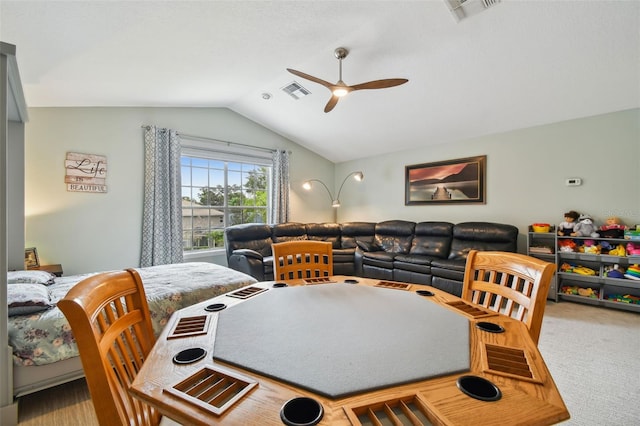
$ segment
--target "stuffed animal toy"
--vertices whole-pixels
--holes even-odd
[[[601,251],[601,247],[593,240],[585,240],[583,245],[580,247],[579,251],[583,253],[590,254],[599,254]]]
[[[610,278],[615,278],[620,279],[624,278],[625,269],[620,267],[620,266],[616,264],[612,266],[605,266],[604,271],[604,276]]]
[[[568,263],[565,262],[561,264],[560,269],[561,272],[572,272],[573,268],[573,266]]]
[[[601,253],[604,254],[610,254],[608,253],[612,250],[615,250],[615,246],[614,246],[607,241],[603,240],[598,242],[601,248]]]
[[[596,298],[598,297],[598,293],[591,288],[578,288],[577,290],[579,295],[582,296],[594,298]]]
[[[631,242],[627,244],[626,249],[628,255],[640,255],[640,243],[631,243]]]
[[[591,217],[587,214],[583,214],[579,216],[578,223],[574,226],[573,231],[570,235],[580,237],[599,237],[599,235],[596,231],[596,228]]]
[[[573,268],[571,272],[582,275],[593,276],[597,275],[596,271],[593,269],[582,265],[578,265]]]
[[[570,239],[565,239],[567,240],[558,240],[558,247],[560,251],[565,252],[575,252],[576,250],[576,245],[575,241]]]
[[[608,254],[612,256],[626,257],[626,252],[625,248],[623,244],[618,244],[618,246],[616,248],[612,249],[609,250]]]
[[[606,219],[605,223],[600,227],[599,232],[600,236],[604,238],[622,238],[627,227],[621,223],[619,218],[615,216],[611,216]]]
[[[574,229],[576,222],[579,218],[579,214],[575,211],[571,210],[571,211],[564,213],[564,221],[559,224],[558,229],[558,236],[570,236]]]

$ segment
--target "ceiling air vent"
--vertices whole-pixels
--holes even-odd
[[[476,14],[500,2],[502,0],[444,0],[447,5],[456,19],[458,21]]]
[[[293,98],[297,100],[301,98],[310,94],[311,92],[296,82],[294,81],[281,89]]]

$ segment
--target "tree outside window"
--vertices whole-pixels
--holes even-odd
[[[263,223],[267,221],[270,166],[246,162],[235,162],[182,155],[182,205],[184,250],[189,251],[218,248],[224,248],[224,229],[228,226],[245,223]]]

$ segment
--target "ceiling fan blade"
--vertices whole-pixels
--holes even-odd
[[[351,86],[352,90],[377,89],[386,88],[397,86],[408,82],[408,79],[400,78],[395,79],[385,79],[372,81]]]
[[[333,84],[321,79],[293,69],[287,68],[287,71],[302,78],[315,82],[324,86],[328,88],[330,88]]]
[[[333,95],[325,106],[324,111],[326,113],[330,112],[336,105],[337,104],[339,99],[341,99],[337,96]]]

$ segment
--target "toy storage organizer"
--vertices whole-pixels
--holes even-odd
[[[621,238],[568,237],[558,236],[553,226],[548,233],[535,232],[530,227],[528,235],[528,254],[556,264],[556,276],[548,295],[549,299],[556,300],[560,299],[618,309],[640,312],[640,280],[628,278],[612,278],[606,274],[617,265],[621,269],[625,270],[630,266],[640,264],[640,255],[610,255],[606,253],[588,253],[580,252],[580,247],[590,240],[596,245],[607,244],[612,247],[625,246],[630,242],[638,243],[638,241]],[[575,245],[572,252],[566,248],[560,249],[568,242]],[[586,274],[589,270],[593,270],[593,275]]]

